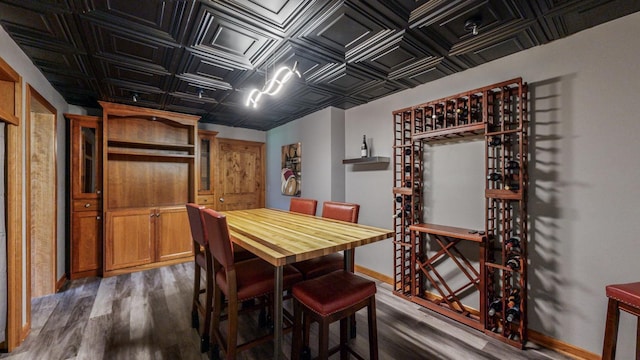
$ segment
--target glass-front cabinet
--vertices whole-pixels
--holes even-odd
[[[214,205],[214,166],[214,162],[216,158],[215,152],[216,146],[216,136],[218,133],[214,131],[200,130],[198,132],[198,156],[197,154],[199,172],[198,177],[198,193],[197,200],[198,204],[210,207]]]
[[[102,271],[102,234],[103,230],[102,195],[102,119],[98,117],[72,114],[64,114],[70,125],[70,169],[71,173],[70,180],[71,196],[70,200],[71,220],[70,228],[71,240],[69,246],[69,272],[71,279],[100,275]]]

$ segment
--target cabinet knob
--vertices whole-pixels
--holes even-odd
[[[101,190],[96,190],[96,194],[101,194]]]
[[[220,196],[219,201],[223,203],[224,202],[224,198],[222,196],[221,198]]]
[[[96,218],[97,220],[101,220],[101,216],[97,216]]]
[[[90,203],[86,203],[84,206],[86,208],[88,208],[92,205]]]

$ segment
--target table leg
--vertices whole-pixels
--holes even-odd
[[[278,360],[282,358],[283,336],[283,266],[275,266],[275,274],[274,296],[273,295],[274,302],[273,306],[274,316],[274,359]]]

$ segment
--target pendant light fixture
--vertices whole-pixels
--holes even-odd
[[[258,102],[263,95],[267,95],[274,96],[280,91],[286,82],[290,80],[293,75],[301,76],[297,69],[297,62],[295,62],[292,68],[285,66],[283,66],[277,70],[271,80],[267,81],[262,90],[255,88],[248,95],[246,102],[246,106],[257,107]]]

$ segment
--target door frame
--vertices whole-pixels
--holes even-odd
[[[5,133],[6,141],[6,215],[7,251],[7,324],[6,341],[0,344],[0,348],[12,351],[19,346],[26,336],[26,330],[22,326],[22,319],[23,281],[22,272],[24,264],[22,256],[23,243],[22,230],[22,183],[23,176],[22,159],[22,134],[23,126],[20,120],[22,116],[22,77],[0,57],[0,80],[13,84],[14,90],[13,110],[1,109],[8,119],[2,117],[1,121],[5,121],[7,125]],[[10,107],[11,103],[1,104]]]
[[[26,89],[26,98],[25,136],[26,140],[25,169],[26,169],[25,182],[28,185],[31,183],[31,135],[30,137],[32,98],[40,104],[53,115],[53,125],[54,131],[53,138],[56,139],[57,119],[57,109],[52,105],[27,82]],[[31,269],[31,215],[31,186],[26,186],[25,202],[26,214],[26,238],[25,242],[26,246],[26,311],[27,319],[25,327],[30,329],[31,319],[31,298],[32,300],[31,287],[32,278]],[[55,292],[57,281],[57,219],[58,215],[57,210],[57,205],[58,201],[57,196],[58,179],[57,162],[57,141],[54,140],[53,149],[54,167],[55,171],[53,182],[54,192],[54,215],[53,231],[54,237],[52,247],[52,258],[53,260],[51,277]]]

